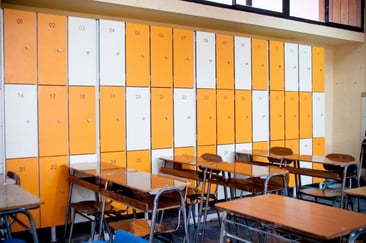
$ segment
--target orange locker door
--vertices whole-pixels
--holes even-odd
[[[238,143],[242,143],[251,142],[252,140],[252,100],[251,91],[249,90],[236,90],[235,93],[235,141],[238,145]]]
[[[127,168],[132,169],[134,169],[138,171],[149,172],[151,171],[151,166],[150,151],[148,150],[140,150],[136,151],[128,151],[127,154]]]
[[[271,140],[270,143],[270,148],[278,146],[282,147],[285,146],[285,141],[283,140]]]
[[[197,133],[198,145],[216,145],[216,90],[210,89],[197,89]]]
[[[313,63],[312,69],[313,73],[312,77],[313,81],[313,91],[316,92],[323,92],[324,90],[324,48],[314,46],[313,48],[312,46],[312,65]]]
[[[155,26],[151,26],[151,87],[172,87],[173,74],[172,51],[172,28],[166,27]]]
[[[66,62],[67,58],[66,54],[67,52],[66,48],[67,42],[67,19],[65,16],[61,16],[38,13],[38,84],[45,84],[66,85],[67,75],[67,64]]]
[[[217,81],[216,86],[217,89],[234,89],[234,59],[233,36],[231,35],[216,34],[216,77]]]
[[[297,139],[293,139],[289,140],[286,140],[286,142],[285,146],[289,148],[293,151],[294,154],[299,154],[299,140]],[[288,182],[290,187],[293,187],[297,184],[295,182],[295,178],[294,174],[290,174],[289,176],[289,180]],[[293,164],[290,165],[293,166]]]
[[[121,166],[122,167],[126,168],[126,152],[102,152],[100,161],[104,163]],[[103,170],[103,168],[100,169]],[[101,165],[103,165],[102,163]]]
[[[96,153],[96,117],[95,88],[91,87],[69,86],[69,123],[70,145],[70,154],[74,155],[79,154]]]
[[[308,92],[300,92],[299,95],[299,123],[300,121],[299,130],[299,137],[302,138],[311,138],[312,136],[312,93]]]
[[[252,145],[253,150],[267,150],[269,149],[269,145],[267,141],[263,141],[265,142],[253,142],[253,147]],[[264,157],[260,156],[256,157],[255,155],[253,158],[253,161],[255,161],[268,162],[268,159]]]
[[[235,123],[234,114],[234,90],[217,90],[217,144],[232,144],[234,141],[234,121]]]
[[[325,142],[324,138],[313,138],[313,156],[325,156]],[[324,169],[323,166],[323,164],[315,163],[313,163],[313,169]],[[316,183],[324,180],[324,178],[314,178],[313,176],[313,183]]]
[[[126,23],[126,86],[149,86],[150,82],[149,78],[150,76],[150,60],[149,37],[149,25],[139,24]]]
[[[37,48],[36,43],[36,13],[27,11],[8,9],[4,9],[4,79],[5,83],[11,83],[34,84],[36,83],[36,52]]]
[[[101,86],[100,89],[100,146],[101,152],[114,151],[125,151],[125,87]]]
[[[269,72],[270,76],[269,81],[270,79],[270,90],[284,90],[284,46],[283,42],[270,40],[269,43],[269,60],[270,70]]]
[[[38,160],[37,158],[23,158],[21,159],[8,159],[6,162],[6,170],[15,172],[19,175],[20,179],[21,187],[33,194],[39,197],[39,187]],[[37,228],[40,226],[40,220],[39,209],[34,210],[29,211],[32,215]],[[23,227],[19,226],[19,224],[14,224],[12,231],[23,231],[24,229]],[[21,214],[20,218],[22,221],[27,222],[25,217]]]
[[[172,88],[151,88],[151,109],[152,135],[151,133],[152,141],[152,149],[165,148],[171,148],[173,145],[173,109]]]
[[[288,91],[290,92],[285,92],[285,136],[286,140],[291,139],[298,139],[299,137],[299,124],[298,109],[299,111],[298,104],[298,100],[299,100],[298,96],[298,92],[294,92]]]
[[[39,140],[39,154],[41,157],[46,156],[67,155],[68,151],[68,129],[67,106],[67,90],[66,86],[40,86],[38,88],[38,108]]]
[[[63,225],[65,221],[65,216],[67,204],[68,196],[68,183],[66,179],[68,174],[68,160],[67,156],[46,157],[40,158],[40,198],[46,202],[41,206],[41,227],[44,228],[54,226]]]
[[[285,107],[284,103],[285,99],[284,95],[285,95],[284,91],[270,91],[270,140],[283,140],[285,137]]]
[[[252,89],[255,90],[267,90],[267,75],[268,70],[267,63],[267,40],[255,39],[253,37],[252,42]]]
[[[174,72],[174,88],[194,88],[194,47],[193,30],[176,29],[176,27],[173,31],[173,45],[174,59],[173,64]]]

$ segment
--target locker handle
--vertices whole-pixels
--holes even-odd
[[[141,56],[143,59],[145,57],[143,53],[142,52]]]
[[[191,116],[188,116],[187,119],[190,120],[191,118]]]
[[[116,55],[119,56],[120,54],[120,52],[117,52]]]
[[[90,123],[92,119],[91,118],[87,118],[86,122],[87,120],[87,123]]]
[[[147,118],[143,117],[142,116],[142,120],[145,120]]]
[[[88,51],[87,49],[86,54],[89,55],[90,53],[89,49]]]
[[[62,119],[58,119],[57,122],[57,123],[61,124],[59,123],[62,123]]]
[[[25,47],[26,50],[30,49],[30,45],[28,44],[26,44]]]
[[[118,122],[121,121],[120,117],[117,117],[116,119]]]
[[[186,60],[189,61],[190,61],[190,57],[187,57]]]
[[[59,53],[63,52],[62,51],[62,48],[57,48],[56,52],[57,51]]]
[[[166,115],[165,120],[169,120],[169,117],[167,116]]]
[[[168,59],[170,57],[166,55],[165,58],[166,59]]]

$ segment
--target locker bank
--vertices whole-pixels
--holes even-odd
[[[177,0],[163,1],[64,1],[16,1],[8,0],[1,3],[1,145],[0,173],[4,174],[9,170],[15,171],[20,175],[23,187],[46,201],[40,208],[32,213],[38,229],[64,225],[68,188],[67,178],[69,164],[84,162],[107,162],[135,170],[158,173],[161,163],[160,156],[186,154],[198,156],[205,152],[218,153],[227,161],[233,161],[235,151],[246,149],[267,149],[274,146],[288,146],[296,153],[322,156],[331,150],[347,151],[358,158],[360,140],[364,134],[365,120],[361,114],[361,93],[366,91],[365,70],[365,37],[363,32],[341,29],[267,16],[252,17],[256,14]],[[303,179],[311,183],[318,180],[309,177]],[[290,177],[290,185],[294,185],[294,178]]]

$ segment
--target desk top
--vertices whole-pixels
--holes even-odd
[[[315,163],[327,164],[331,165],[335,165],[343,167],[347,164],[355,164],[359,163],[357,161],[349,162],[348,163],[335,161],[329,159],[324,156],[306,155],[298,154],[294,154],[286,156],[282,156],[275,154],[271,153],[267,150],[241,150],[243,151],[238,151],[235,153],[243,155],[248,155],[264,157],[268,157],[280,159],[284,159],[291,160],[308,162]]]
[[[321,240],[329,240],[348,235],[353,231],[366,226],[366,215],[347,210],[342,209],[306,201],[274,194],[267,194],[258,196],[239,199],[215,204],[218,209],[244,216],[261,221],[277,225],[284,229]]]
[[[359,187],[345,190],[344,192],[348,195],[360,197],[366,198],[366,186],[361,186],[363,187]]]
[[[100,178],[105,180],[125,187],[143,192],[154,193],[162,189],[171,188],[182,188],[186,187],[189,183],[187,180],[180,178],[168,175],[160,174],[153,174],[145,172],[127,172],[122,174],[105,174],[100,176]]]
[[[84,163],[78,163],[72,164],[68,167],[74,172],[77,172],[93,176],[96,176],[100,174],[107,174],[120,173],[124,173],[128,171],[136,171],[131,169],[127,169],[123,167],[118,165],[114,165],[110,163],[102,162],[100,163],[99,174],[98,172],[97,163],[95,162],[88,162]]]
[[[166,162],[178,163],[183,164],[189,164],[194,165],[196,162],[196,157],[191,155],[176,155],[172,156],[165,156],[158,158]]]
[[[210,169],[223,171],[253,177],[267,177],[268,175],[281,174],[285,174],[289,172],[285,169],[274,166],[270,166],[265,164],[261,165],[257,165],[251,164],[249,161],[248,163],[242,162],[209,162],[211,163],[206,163],[202,165],[204,167]]]
[[[3,211],[17,209],[21,208],[30,209],[36,208],[40,206],[43,202],[40,198],[25,190],[17,185],[11,184],[2,184],[4,185],[0,185],[0,211]]]

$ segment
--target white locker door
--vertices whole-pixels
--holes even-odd
[[[251,63],[251,39],[249,38],[235,36],[234,39],[235,63],[235,89],[251,90],[252,83],[251,68],[252,70]]]
[[[96,85],[97,63],[97,44],[96,21],[95,19],[91,19],[75,17],[68,17],[68,63],[69,81],[69,85],[87,85],[94,86]]]
[[[325,135],[325,100],[324,93],[313,93],[313,137],[324,137]]]
[[[151,151],[151,162],[152,160],[151,167],[152,165],[151,172],[154,174],[158,174],[162,165],[163,160],[159,159],[161,157],[169,157],[174,155],[174,153],[173,149],[169,149],[171,148],[167,149],[156,149]]]
[[[196,140],[196,116],[195,89],[179,89],[175,88],[174,91],[174,147],[180,147],[195,146]]]
[[[269,141],[269,98],[268,91],[252,91],[252,111],[253,133],[253,142],[264,141]]]
[[[100,20],[99,28],[100,58],[100,85],[104,85],[123,86],[125,85],[125,23],[120,21],[104,20]]]
[[[296,44],[289,43],[285,43],[285,90],[288,91],[298,91],[298,45]]]
[[[128,151],[135,150],[139,150],[150,149],[150,96],[149,88],[145,88],[127,87],[126,90],[126,146]]]
[[[312,57],[311,46],[305,45],[299,45],[299,90],[302,91],[308,91],[308,92],[312,91]]]
[[[312,155],[312,139],[308,138],[310,139],[300,139],[300,148],[299,150],[301,155]],[[312,177],[310,176],[301,176],[301,185],[305,185],[313,183],[312,182]],[[312,163],[310,162],[306,162],[300,161],[300,167],[303,168],[312,168]]]
[[[208,32],[202,32],[198,31],[196,34],[196,70],[197,88],[215,88],[216,80],[216,72],[215,49],[215,34]]]
[[[11,84],[5,86],[5,126],[6,148],[6,158],[12,158],[35,157],[38,155],[38,144],[37,99],[37,85],[9,85]]]

